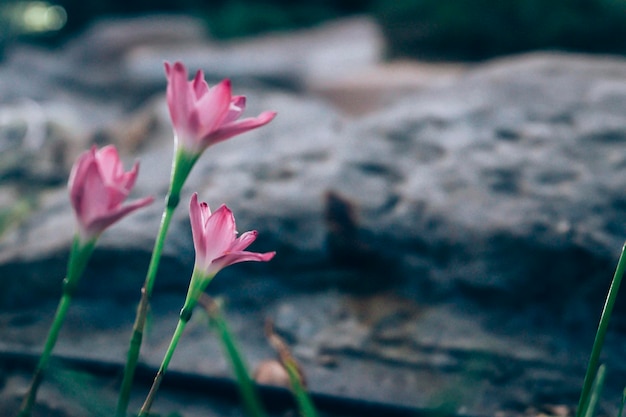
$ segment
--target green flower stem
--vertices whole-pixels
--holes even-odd
[[[203,291],[211,280],[213,276],[206,276],[202,270],[194,268],[191,279],[187,295],[179,316],[179,320],[161,365],[153,382],[153,384],[137,417],[148,416],[153,402],[165,372],[166,372],[177,345],[186,325],[191,318],[194,309]]]
[[[219,305],[209,297],[203,293],[199,300],[209,316],[211,323],[217,330],[224,349],[225,350],[237,379],[239,391],[246,410],[249,415],[253,417],[265,417],[266,413],[257,392],[255,385],[250,376],[247,365],[236,344],[233,336],[221,312]]]
[[[140,301],[138,305],[135,321],[133,327],[132,334],[121,386],[116,415],[119,417],[125,417],[130,399],[130,394],[143,338],[143,333],[147,317],[152,290],[164,244],[165,237],[171,221],[175,207],[167,206],[163,214],[158,236],[155,244],[150,263],[146,280],[142,288]]]
[[[200,155],[190,155],[177,149],[174,157],[169,190],[166,199],[166,206],[163,213],[158,234],[155,243],[145,281],[141,291],[141,296],[137,311],[133,329],[117,406],[116,417],[125,417],[128,407],[132,385],[141,347],[149,305],[166,237],[174,212],[180,201],[180,193],[187,177]]]
[[[42,381],[46,370],[47,370],[51,356],[70,304],[75,290],[79,280],[82,275],[95,246],[96,238],[82,245],[79,238],[75,236],[69,260],[67,276],[63,282],[63,292],[53,319],[43,350],[36,368],[28,390],[21,405],[18,416],[21,417],[30,417],[36,398],[38,389]]]
[[[72,297],[66,294],[63,294],[58,305],[51,328],[50,328],[43,352],[40,358],[29,388],[20,408],[19,417],[27,417],[31,415],[33,406],[36,398],[38,388],[43,379],[44,373],[48,366],[52,351],[57,339],[70,303]]]
[[[603,346],[609,322],[619,290],[623,275],[626,269],[626,243],[622,248],[622,250],[607,296],[599,323],[583,384],[583,388],[581,393],[577,410],[576,417],[584,417],[588,408],[593,384],[598,370],[600,354]]]
[[[181,313],[178,323],[167,350],[161,365],[153,382],[153,384],[139,412],[138,417],[144,417],[148,416],[154,400],[156,393],[157,392],[163,377],[168,367],[179,340],[190,317],[190,315],[184,315]]]

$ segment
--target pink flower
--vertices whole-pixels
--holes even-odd
[[[208,147],[214,144],[269,123],[275,116],[277,112],[267,111],[254,118],[246,118],[238,120],[245,108],[246,102],[245,96],[232,96],[230,80],[226,79],[210,89],[206,82],[202,71],[198,71],[193,81],[188,81],[188,71],[182,63],[177,62],[172,65],[165,63],[165,70],[168,81],[167,90],[167,102],[178,145],[192,154],[198,154]]]
[[[234,215],[227,206],[223,205],[212,214],[206,202],[199,203],[197,193],[193,193],[190,204],[190,218],[196,257],[195,266],[203,271],[206,277],[212,277],[225,267],[237,263],[247,261],[270,261],[274,256],[276,252],[259,253],[244,251],[248,246],[253,243],[257,236],[257,231],[246,232],[237,238]]]
[[[109,226],[128,214],[151,203],[153,198],[147,197],[122,206],[123,202],[129,194],[135,182],[138,172],[139,164],[135,163],[131,171],[125,173],[115,146],[109,145],[99,150],[94,146],[79,157],[72,169],[69,180],[70,199],[78,223],[78,227],[81,240],[88,241],[94,239]]]

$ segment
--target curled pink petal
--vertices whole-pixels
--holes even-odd
[[[264,125],[270,122],[276,115],[276,113],[267,111],[254,118],[246,118],[223,126],[218,130],[214,132],[210,135],[204,138],[205,143],[208,143],[208,146],[225,140],[248,131]]]
[[[105,216],[100,217],[93,220],[90,225],[90,230],[86,231],[99,234],[99,231],[105,229],[124,217],[129,214],[152,203],[154,199],[151,197],[145,197],[145,198],[133,201],[124,206],[119,206],[116,210],[112,211]]]
[[[213,260],[210,268],[213,270],[218,271],[226,267],[237,263],[249,261],[266,262],[270,260],[275,256],[275,252],[259,253],[242,251],[240,252],[231,252]]]
[[[229,124],[237,120],[241,115],[245,109],[246,101],[245,96],[237,96],[233,97],[227,114],[223,121],[223,124]]]
[[[274,118],[276,112],[265,112],[257,117],[239,120],[246,106],[246,100],[244,96],[233,96],[230,80],[226,79],[211,88],[205,81],[202,71],[198,71],[192,81],[188,81],[188,71],[182,63],[177,62],[173,64],[165,63],[165,70],[168,82],[167,91],[167,102],[177,141],[177,146],[192,154],[200,153],[209,146],[268,123]]]
[[[246,103],[246,97],[241,95],[239,96],[233,96],[232,99],[232,103],[231,101],[232,106],[239,108],[242,110],[245,109]]]
[[[138,173],[139,166],[136,162],[131,170],[125,173],[116,148],[112,146],[107,146],[99,150],[95,146],[80,155],[72,169],[68,184],[71,203],[77,220],[80,238],[86,241],[96,237],[109,226],[128,214],[151,203],[153,199],[149,197],[138,200],[124,206],[122,204],[132,190]]]
[[[204,73],[200,70],[198,70],[194,79],[192,83],[193,90],[195,94],[195,98],[198,99],[209,92],[209,87],[204,78]]]
[[[258,234],[256,230],[250,231],[244,233],[238,238],[234,241],[229,250],[233,252],[239,251],[243,251],[255,241]]]
[[[235,220],[232,212],[227,206],[223,205],[213,213],[209,213],[207,203],[198,203],[197,193],[191,197],[190,208],[190,219],[196,256],[195,266],[204,272],[204,276],[211,277],[218,273],[221,269],[232,264],[247,261],[268,261],[273,258],[275,252],[259,253],[244,251],[256,238],[258,232],[252,231],[244,233],[237,239]],[[203,213],[202,207],[207,207]]]

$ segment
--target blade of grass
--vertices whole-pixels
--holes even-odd
[[[291,354],[285,342],[275,333],[272,322],[268,320],[265,327],[266,334],[270,343],[278,353],[280,361],[289,376],[290,384],[300,412],[301,417],[317,417],[317,412],[312,400],[306,389],[303,374],[298,363]]]
[[[206,311],[208,315],[212,326],[217,330],[224,349],[229,359],[238,382],[239,391],[246,410],[249,415],[253,417],[266,417],[266,413],[256,389],[255,383],[251,379],[249,371],[244,359],[239,350],[232,334],[221,312],[220,306],[206,294],[202,294],[199,299],[199,303]]]
[[[595,413],[599,399],[600,395],[602,391],[606,375],[606,365],[600,365],[598,371],[591,388],[589,400],[585,412],[584,417],[592,417]]]
[[[86,372],[56,368],[50,375],[50,379],[58,384],[63,393],[75,404],[82,408],[92,417],[110,417],[115,406],[115,396],[109,396],[98,381],[96,377]]]
[[[309,395],[302,383],[300,379],[300,373],[297,365],[290,361],[285,361],[284,366],[288,373],[290,381],[300,412],[303,417],[317,417],[317,412]]]
[[[609,322],[619,290],[624,271],[626,270],[626,245],[624,245],[608,292],[597,330],[590,357],[576,413],[576,417],[584,417],[588,408],[593,382],[596,378],[596,374],[598,369],[600,355],[604,342]]]

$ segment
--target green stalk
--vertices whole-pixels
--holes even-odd
[[[300,413],[304,417],[317,417],[317,412],[310,397],[302,383],[301,384],[300,374],[296,364],[290,360],[282,362],[288,374],[294,395],[296,399]]]
[[[246,363],[237,346],[233,336],[220,310],[218,304],[203,294],[200,299],[200,303],[204,307],[208,314],[212,324],[217,330],[224,349],[229,359],[238,382],[238,387],[243,403],[248,415],[255,417],[265,417],[266,413],[259,397],[254,383],[251,378]]]
[[[49,364],[50,359],[60,331],[63,324],[74,293],[79,280],[94,249],[96,240],[95,238],[83,245],[80,241],[78,237],[75,237],[73,243],[68,264],[67,276],[63,282],[63,292],[56,311],[41,355],[36,368],[28,390],[20,407],[18,417],[30,417],[36,398],[38,389],[42,381]]]
[[[20,408],[19,417],[29,417],[32,412],[32,408],[34,404],[39,386],[43,379],[44,373],[48,366],[52,351],[57,339],[69,306],[71,301],[71,296],[67,294],[63,294],[58,305],[42,354],[40,358],[30,385],[26,395],[24,398]]]
[[[152,254],[147,274],[141,292],[141,296],[134,323],[118,401],[116,415],[118,417],[125,417],[128,407],[132,385],[142,343],[149,305],[166,237],[174,212],[180,201],[180,193],[186,179],[200,155],[189,155],[179,150],[174,155],[170,185],[166,199],[166,206],[162,216],[159,230]]]
[[[601,392],[603,388],[606,375],[606,369],[605,365],[600,365],[593,383],[588,403],[585,412],[584,417],[593,417],[598,403]]]
[[[157,239],[154,247],[146,280],[142,288],[140,301],[138,305],[128,352],[117,407],[116,415],[119,417],[125,417],[130,399],[130,395],[143,337],[143,333],[147,317],[152,290],[164,244],[165,237],[175,208],[171,208],[167,206],[163,214]]]
[[[191,318],[193,310],[197,304],[202,292],[207,285],[211,281],[212,277],[205,276],[202,270],[194,268],[187,294],[184,304],[180,312],[178,323],[167,350],[161,365],[153,382],[153,384],[137,417],[143,417],[148,416],[153,402],[162,380],[184,329]]]
[[[277,351],[280,362],[288,375],[293,394],[296,400],[300,413],[301,417],[317,417],[317,412],[311,399],[305,388],[304,377],[297,362],[289,350],[286,343],[275,333],[272,321],[267,321],[265,331],[269,341],[273,348]]]
[[[190,315],[183,316],[182,313],[161,365],[154,380],[151,388],[139,412],[138,417],[144,417],[148,416],[157,392],[165,372],[166,372],[174,352],[186,325],[188,322]]]
[[[611,316],[618,293],[622,278],[626,268],[626,243],[622,248],[622,250],[606,299],[597,330],[584,380],[577,410],[576,417],[584,417],[589,406],[590,396],[594,381],[598,372],[599,360]]]

